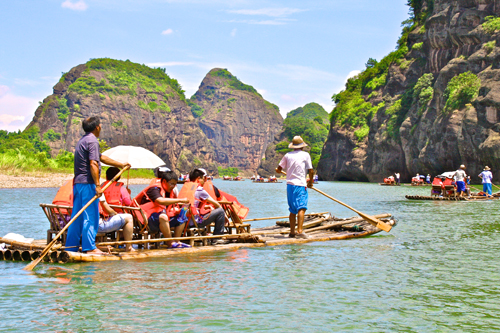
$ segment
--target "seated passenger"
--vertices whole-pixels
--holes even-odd
[[[130,195],[131,192],[130,189],[123,187],[124,183],[118,182],[119,178],[118,177],[116,184],[110,186],[104,191],[104,195],[107,203],[111,205],[128,206],[132,206],[132,201]],[[106,172],[106,181],[100,186],[103,187],[110,181],[118,174],[120,170],[115,167],[109,167]]]
[[[171,228],[174,228],[174,237],[181,237],[183,228],[185,222],[181,222],[177,221],[177,217],[181,209],[176,210],[174,204],[190,203],[187,198],[177,198],[176,186],[178,177],[173,171],[165,167],[161,167],[154,173],[158,178],[153,180],[148,187],[147,187],[136,196],[135,199],[144,211],[148,219],[148,224],[152,232],[156,232],[160,231],[167,238],[172,237]],[[168,241],[166,243],[169,248],[191,247],[189,245],[179,242]]]
[[[224,235],[224,226],[226,221],[226,217],[223,209],[219,203],[211,197],[207,191],[202,187],[207,180],[207,174],[205,170],[201,168],[199,168],[192,171],[189,175],[191,181],[198,183],[198,186],[195,192],[194,197],[195,201],[194,205],[198,215],[197,223],[201,226],[206,226],[215,221],[215,226],[213,235]],[[219,239],[212,242],[212,244],[225,244],[229,242],[223,239]],[[214,207],[207,208],[207,203]]]
[[[119,214],[110,207],[106,201],[105,196],[101,196],[99,199],[99,208],[100,214],[99,225],[97,233],[108,233],[117,231],[123,228],[123,237],[125,241],[131,241],[133,234],[133,218],[131,214]],[[130,244],[126,244],[126,252],[135,251]]]

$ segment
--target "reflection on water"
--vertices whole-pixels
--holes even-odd
[[[411,201],[404,199],[404,194],[425,194],[429,189],[409,187],[388,188],[372,184],[322,182],[317,187],[361,211],[373,214],[387,212],[395,214],[400,224],[389,233],[379,234],[369,238],[221,252],[198,255],[185,255],[173,258],[87,264],[49,265],[41,263],[33,274],[21,270],[25,263],[0,262],[0,331],[134,331],[189,331],[204,332],[227,331],[275,332],[292,331],[359,331],[374,332],[389,331],[430,332],[457,331],[470,332],[495,331],[500,328],[498,292],[499,270],[498,250],[500,243],[499,202],[453,202]],[[29,237],[44,238],[47,222],[38,203],[51,201],[57,189],[3,189],[0,194],[5,199],[0,204],[1,234],[17,232]],[[238,193],[238,199],[250,207],[250,218],[281,215],[287,215],[285,184],[262,184],[216,181],[216,185],[231,193]],[[354,216],[350,211],[311,191],[309,211],[329,211],[340,217]],[[274,222],[258,221],[254,226],[265,226]],[[22,201],[25,208],[21,211],[15,203]],[[134,193],[138,193],[142,186],[133,186]]]

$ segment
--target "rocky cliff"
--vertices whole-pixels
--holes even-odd
[[[210,142],[216,153],[214,157],[215,161],[223,167],[235,167],[241,170],[248,170],[247,174],[255,172],[261,162],[267,147],[273,140],[275,135],[282,129],[283,119],[277,106],[268,102],[252,87],[241,82],[225,69],[216,68],[211,70],[205,77],[196,93],[189,102],[193,109],[193,113],[199,120],[200,127]]]
[[[319,179],[335,180],[380,181],[385,177],[396,172],[401,172],[404,181],[416,173],[433,175],[457,169],[460,164],[466,164],[468,172],[475,178],[486,164],[493,168],[495,178],[500,177],[500,129],[498,112],[500,104],[500,49],[496,46],[500,37],[500,5],[492,0],[446,0],[424,1],[411,0],[412,18],[406,22],[396,50],[380,61],[369,59],[365,70],[358,76],[347,81],[345,90],[333,96],[336,106],[331,115],[331,129],[318,166]]]
[[[164,69],[155,69],[127,61],[108,59],[94,59],[86,63],[75,67],[65,74],[54,87],[54,93],[45,99],[37,109],[34,118],[28,127],[39,126],[41,136],[47,139],[54,155],[61,150],[73,151],[76,143],[83,133],[81,126],[82,119],[94,115],[100,116],[103,129],[100,137],[111,147],[118,145],[133,145],[145,147],[156,153],[171,167],[181,172],[186,172],[197,166],[204,166],[213,174],[217,174],[217,166],[232,166],[232,162],[242,169],[256,170],[256,162],[261,159],[269,138],[274,136],[277,127],[281,126],[281,117],[271,104],[265,101],[257,94],[250,94],[240,89],[219,87],[216,92],[226,99],[217,107],[206,107],[203,116],[199,118],[199,111],[193,103],[187,100],[178,82],[167,75]],[[200,88],[203,92],[195,94],[204,102],[203,91],[216,82],[209,79],[209,74]],[[253,161],[247,164],[243,163],[244,158]]]

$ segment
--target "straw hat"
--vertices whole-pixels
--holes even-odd
[[[293,142],[289,144],[288,148],[295,149],[297,149],[302,148],[307,146],[307,145],[300,136],[295,136],[292,141]]]
[[[465,165],[461,164],[463,165],[460,165],[460,169],[465,169],[466,168]]]
[[[486,167],[485,165],[484,170],[492,170],[487,166]]]

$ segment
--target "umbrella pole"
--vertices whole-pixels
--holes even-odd
[[[128,189],[129,187],[129,175],[130,169],[128,169],[127,176],[127,184],[126,188]]]

